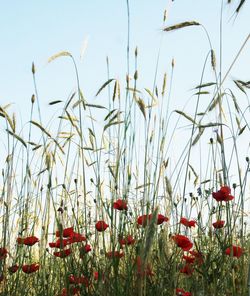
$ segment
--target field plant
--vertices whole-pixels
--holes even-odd
[[[129,2],[127,1],[128,22],[127,71],[120,81],[110,74],[109,57],[106,61],[107,73],[103,85],[97,86],[95,103],[82,90],[76,62],[72,54],[66,51],[56,54],[49,58],[49,63],[60,63],[60,59],[69,59],[75,74],[76,87],[65,102],[59,100],[50,102],[48,107],[57,110],[54,117],[48,122],[44,122],[44,111],[40,109],[36,67],[32,63],[31,74],[34,80],[34,93],[31,97],[29,119],[22,125],[10,105],[0,107],[2,151],[1,156],[1,198],[0,295],[22,296],[113,295],[206,296],[210,295],[231,296],[248,295],[249,234],[247,209],[249,192],[248,177],[250,158],[242,152],[241,145],[249,145],[250,124],[248,94],[250,83],[239,78],[232,80],[232,89],[224,88],[230,72],[249,40],[249,34],[245,39],[227,72],[222,76],[222,57],[214,50],[207,31],[200,23],[191,20],[169,26],[164,12],[162,31],[165,35],[180,30],[200,30],[200,34],[205,34],[208,46],[206,59],[201,67],[200,81],[194,84],[192,97],[181,110],[170,110],[175,67],[174,58],[168,73],[158,74],[158,59],[150,88],[143,86],[140,79],[143,75],[137,65],[140,58],[140,49],[130,47],[130,25]],[[213,80],[206,80],[208,72],[213,75]],[[236,13],[242,8],[244,1],[240,1]],[[186,107],[191,104],[191,112],[186,112]]]

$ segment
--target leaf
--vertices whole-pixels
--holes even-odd
[[[98,96],[103,89],[110,83],[115,79],[112,79],[114,78],[110,79],[104,83],[98,91],[95,96]]]
[[[164,28],[163,31],[167,32],[179,29],[190,26],[198,26],[201,24],[195,21],[185,21],[187,22],[178,23],[178,24],[167,27]]]
[[[175,112],[183,116],[194,124],[196,124],[195,120],[188,115],[182,111],[178,110],[174,110]]]
[[[224,125],[224,124],[217,122],[213,123],[210,123],[202,125],[199,125],[199,129],[200,128],[215,127]]]
[[[136,100],[137,103],[145,119],[146,119],[145,105],[144,101],[140,98]]]
[[[10,126],[13,132],[15,132],[15,124],[13,120],[13,123],[10,117],[6,111],[2,108],[0,108],[0,116],[4,117],[6,119]]]
[[[135,191],[136,190],[147,187],[151,185],[153,185],[153,183],[148,183],[135,187]]]
[[[124,121],[116,121],[118,122],[113,122],[109,123],[104,126],[104,131],[108,128],[113,125],[116,125],[124,123]]]
[[[126,88],[127,91],[130,91],[134,93],[139,93],[139,94],[142,92],[134,88]]]
[[[208,179],[201,182],[201,184],[203,184],[207,183],[211,181],[212,180]]]
[[[205,129],[206,128],[199,128],[199,131],[197,135],[194,140],[193,139],[192,146],[193,146],[198,142],[203,133]]]
[[[214,82],[210,82],[208,83],[202,84],[195,87],[195,89],[198,89],[211,86],[217,84]]]
[[[219,95],[215,98],[213,98],[212,102],[211,102],[208,110],[211,111],[216,107],[219,102],[220,98],[220,95]]]
[[[59,52],[53,55],[48,59],[48,63],[49,63],[58,58],[63,56],[67,56],[72,57],[72,56],[69,52],[65,51],[60,51],[62,52]]]
[[[243,87],[239,82],[240,81],[234,80],[234,82],[239,89],[245,94],[247,94]]]
[[[73,99],[76,93],[77,92],[73,92],[68,101],[65,107],[65,111],[66,110]]]
[[[210,92],[206,91],[199,91],[201,92],[197,92],[193,95],[199,95],[210,94]]]
[[[107,108],[101,105],[90,104],[86,103],[85,106],[94,108],[103,109],[107,109]]]
[[[241,0],[237,8],[236,9],[236,13],[240,13],[239,12],[245,2],[245,0]]]
[[[13,132],[7,129],[6,130],[7,132],[19,141],[27,148],[27,144],[26,143],[21,137],[17,135]]]
[[[51,136],[49,132],[37,122],[35,121],[29,121],[34,125],[38,127],[38,128],[42,130],[42,132],[44,132],[47,136],[51,138]]]
[[[241,135],[244,131],[247,125],[245,125],[245,126],[241,128],[238,135]]]
[[[49,105],[54,105],[59,103],[63,101],[60,100],[55,100],[57,101],[53,101],[49,102]]]
[[[117,109],[114,109],[110,111],[104,119],[105,122]]]
[[[151,91],[147,88],[145,88],[145,90],[149,95],[152,99],[153,100],[153,104],[156,104],[157,103],[157,99],[156,99]]]
[[[240,109],[238,104],[236,98],[231,90],[229,88],[230,94],[231,92],[231,97],[232,97],[235,108],[238,114],[240,111]]]

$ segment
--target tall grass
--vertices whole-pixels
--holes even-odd
[[[61,52],[51,57],[48,62],[60,62],[60,57],[69,59],[75,72],[76,87],[65,102],[52,100],[47,107],[59,110],[49,122],[45,123],[39,103],[39,91],[36,84],[36,69],[34,63],[31,70],[34,81],[34,93],[31,98],[29,120],[21,127],[10,106],[1,106],[0,113],[4,127],[1,134],[6,153],[2,154],[1,209],[1,224],[2,242],[0,251],[1,295],[155,295],[221,295],[248,295],[249,230],[247,226],[247,218],[249,157],[241,154],[240,146],[245,144],[245,136],[250,130],[247,114],[249,106],[247,99],[245,105],[240,98],[246,96],[250,86],[249,81],[235,80],[231,82],[240,90],[224,89],[224,83],[249,39],[248,35],[224,77],[215,62],[215,53],[207,32],[209,43],[208,54],[201,71],[200,81],[194,84],[193,95],[182,110],[170,110],[175,67],[173,59],[168,75],[158,73],[160,50],[157,59],[152,88],[139,88],[141,74],[137,64],[140,55],[137,47],[131,59],[129,1],[127,1],[128,23],[127,70],[122,81],[112,78],[107,57],[107,80],[97,89],[96,97],[102,97],[101,104],[94,104],[83,94],[76,61],[70,52]],[[166,27],[164,14],[163,31],[167,32],[201,25],[193,20]],[[199,100],[206,96],[208,104],[203,111]],[[206,81],[206,73],[213,70],[214,81]],[[214,222],[224,220],[224,225],[220,228],[212,226]],[[186,111],[188,104],[192,104],[192,115]],[[31,243],[32,237],[38,238],[38,242]],[[48,243],[57,242],[57,249]],[[177,144],[177,137],[181,137],[181,145]],[[178,235],[183,235],[182,242],[178,241]],[[184,239],[191,248],[183,246]],[[221,196],[231,200],[220,201]],[[223,195],[222,190],[232,190]],[[103,220],[108,226],[105,230]]]

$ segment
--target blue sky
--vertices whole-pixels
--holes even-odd
[[[1,79],[0,98],[0,105],[15,103],[14,109],[25,121],[27,106],[34,91],[31,72],[31,64],[34,60],[37,70],[37,80],[42,110],[47,114],[48,102],[55,100],[66,100],[69,94],[75,86],[72,64],[64,57],[48,65],[47,61],[50,56],[62,50],[70,51],[76,59],[80,74],[81,86],[88,100],[92,102],[99,100],[93,96],[107,78],[106,63],[106,56],[110,57],[110,72],[112,77],[124,79],[126,68],[127,23],[126,6],[126,1],[116,0],[99,1],[95,0],[87,1],[74,0],[70,1],[61,0],[27,1],[12,0],[1,4],[0,32],[1,37],[0,74]],[[168,1],[130,0],[131,24],[131,52],[137,45],[139,49],[138,63],[140,83],[142,87],[152,87],[157,54],[162,37],[159,71],[160,81],[164,72],[170,73],[172,57],[176,59],[175,76],[173,93],[177,107],[181,107],[191,94],[190,89],[199,83],[200,75],[205,58],[209,50],[208,44],[204,33],[200,27],[193,27],[170,33],[161,32],[164,9],[168,11],[167,25],[189,20],[195,20],[201,23],[207,28],[218,58],[219,42],[219,29],[220,1],[216,0],[182,0]],[[250,4],[247,0],[245,5],[236,20],[230,18],[233,14],[235,5],[226,5],[223,10],[223,71],[225,72],[249,32],[249,18]],[[229,76],[229,81],[234,78],[249,79],[250,48],[248,44],[236,65]],[[82,62],[79,59],[82,43],[88,38],[88,45]],[[210,68],[207,72],[208,80],[211,76]],[[133,57],[131,53],[131,69],[133,68]]]

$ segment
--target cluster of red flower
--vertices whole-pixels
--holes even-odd
[[[191,296],[193,295],[189,292],[186,292],[186,291],[180,288],[177,288],[176,291],[176,296]]]
[[[73,227],[69,227],[69,228],[62,229],[61,231],[56,231],[56,236],[58,239],[54,242],[50,242],[49,245],[52,248],[58,248],[61,250],[59,251],[55,251],[54,250],[53,255],[60,258],[64,258],[68,256],[72,253],[72,249],[70,247],[65,249],[66,246],[70,246],[74,243],[80,243],[86,241],[86,237],[79,233],[75,232],[74,231]],[[91,251],[91,246],[87,244],[85,244],[85,246],[79,249],[81,257],[88,252]]]
[[[181,256],[185,263],[179,272],[190,275],[195,271],[195,264],[199,265],[203,264],[204,257],[202,253],[195,250],[190,250],[193,248],[193,244],[187,236],[179,234],[171,236],[177,247],[188,253]],[[60,250],[52,252],[55,257],[64,258],[68,256],[72,253],[71,245],[75,243],[81,243],[86,241],[86,237],[79,233],[75,232],[73,227],[70,227],[56,231],[57,241],[48,243],[51,248],[57,248]],[[69,277],[69,284],[75,284],[76,286],[69,286],[70,291],[63,287],[63,289],[60,296],[65,296],[69,293],[73,295],[80,295],[80,290],[77,286],[78,285],[82,284],[88,287],[90,281],[84,275],[77,276],[72,273]],[[124,253],[121,249],[125,246],[129,246],[135,244],[136,240],[132,235],[127,235],[127,236],[119,238],[120,249],[119,251],[112,250],[112,251],[106,253],[106,258],[115,258],[119,259],[123,257]],[[228,186],[224,186],[218,191],[212,193],[213,198],[219,202],[227,202],[235,198],[231,194],[231,190]],[[137,256],[135,262],[138,276],[153,276],[154,274],[149,263],[143,264],[140,256]],[[17,240],[18,245],[24,245],[31,247],[40,241],[36,236],[29,236],[27,237],[18,237]],[[233,245],[225,249],[225,254],[231,256],[238,258],[243,254],[242,248],[238,246]],[[137,217],[137,223],[139,226],[146,227],[152,220],[155,214],[148,214]],[[34,263],[27,265],[22,265],[21,269],[24,273],[29,274],[38,271],[40,267],[38,263]],[[129,209],[126,201],[122,199],[118,199],[113,204],[113,209],[120,211],[126,211]],[[98,232],[104,232],[109,226],[105,221],[101,220],[96,222],[95,227]],[[85,243],[84,247],[82,244],[78,248],[81,259],[87,253],[91,251],[91,247],[89,244]],[[180,223],[188,228],[195,227],[197,222],[194,220],[189,220],[181,216]],[[157,214],[155,223],[159,225],[169,220],[167,217],[161,214]],[[223,228],[225,224],[225,220],[218,220],[212,224],[215,229]],[[191,296],[191,293],[177,287],[176,291],[176,295],[183,296]],[[7,257],[8,251],[4,248],[0,248],[0,261]],[[8,268],[9,273],[14,273],[18,271],[19,267],[16,263]],[[94,274],[94,279],[99,280],[99,275],[96,271]],[[0,277],[3,281],[3,276]]]

